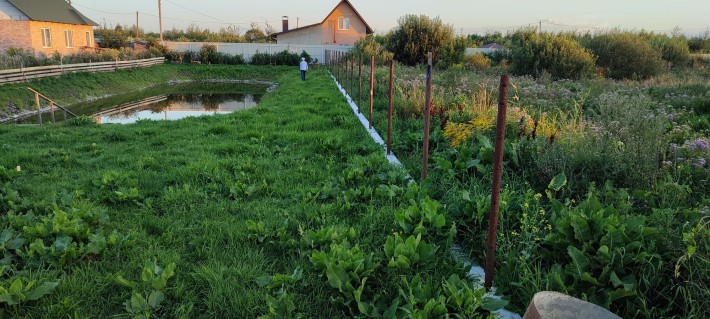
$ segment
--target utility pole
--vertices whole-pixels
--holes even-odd
[[[163,44],[163,36],[162,17],[162,13],[161,0],[158,0],[159,16],[159,25],[160,39],[160,43]]]
[[[297,29],[299,25],[299,17],[297,17]]]
[[[538,34],[541,34],[541,29],[542,19],[541,21],[540,19],[539,24]]]
[[[140,38],[139,29],[139,13],[140,12],[136,11],[136,37],[137,39]]]

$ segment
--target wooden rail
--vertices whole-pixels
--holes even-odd
[[[92,63],[93,62],[85,63],[35,67],[5,70],[0,70],[0,84],[23,82],[32,79],[37,79],[47,77],[58,76],[69,73],[84,72],[110,72],[121,69],[134,68],[152,66],[164,63],[164,57],[146,59],[125,61],[115,61]]]
[[[42,113],[47,110],[42,108],[40,102],[40,97],[48,102],[49,102],[49,110],[51,113],[51,118],[53,123],[56,122],[54,110],[55,106],[56,107],[64,111],[64,120],[66,121],[67,117],[67,113],[75,117],[78,116],[64,107],[57,104],[57,103],[43,95],[37,91],[29,87],[26,88],[35,94],[36,107],[37,107],[38,124],[41,125],[43,124],[42,119]]]
[[[143,106],[152,104],[167,100],[167,95],[161,95],[149,97],[136,101],[119,105],[103,111],[97,112],[91,115],[95,119],[100,117],[113,115],[119,113],[137,108]]]

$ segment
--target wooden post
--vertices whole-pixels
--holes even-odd
[[[160,39],[160,43],[163,44],[163,37],[162,18],[162,11],[161,0],[158,0],[159,16],[159,28],[160,36],[159,34]]]
[[[485,271],[485,277],[484,286],[489,292],[491,289],[494,270],[498,218],[499,202],[501,183],[502,166],[504,146],[506,113],[507,109],[508,85],[509,80],[508,75],[502,75],[500,81],[498,111],[497,115],[495,145],[493,160],[493,175],[491,201],[491,208],[489,213]]]
[[[390,66],[389,93],[388,114],[388,118],[387,141],[387,155],[391,154],[392,130],[392,124],[393,102],[393,84],[394,64],[394,60],[391,60]]]
[[[56,123],[54,109],[54,102],[52,101],[50,101],[50,107],[52,123]]]
[[[429,147],[430,121],[431,95],[432,73],[432,54],[430,51],[427,55],[427,63],[426,86],[425,100],[424,113],[424,129],[423,152],[423,164],[422,168],[421,181],[427,178]]]
[[[39,94],[37,93],[35,93],[35,98],[37,110],[39,125],[42,125],[41,105],[40,104]]]
[[[373,117],[374,95],[374,62],[375,64],[374,56],[372,56],[371,58],[371,62],[370,83],[370,89],[369,94],[370,98],[369,117],[369,128],[371,129],[373,126]]]

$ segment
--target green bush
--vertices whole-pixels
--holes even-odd
[[[597,57],[597,64],[604,69],[604,73],[609,77],[615,79],[646,79],[655,76],[661,71],[663,63],[661,53],[653,49],[650,43],[640,35],[629,32],[615,31],[596,35],[588,41],[587,46]]]
[[[518,42],[518,44],[513,46],[512,53],[512,73],[520,75],[532,75],[537,77],[547,73],[554,79],[577,79],[586,77],[592,74],[594,67],[594,58],[589,51],[581,47],[581,45],[569,36],[561,34],[553,34],[549,33],[537,34],[534,33],[529,35],[527,40]]]
[[[651,44],[653,48],[660,52],[661,52],[662,58],[670,67],[684,67],[688,66],[691,60],[688,41],[683,37],[673,36],[672,38],[665,35],[656,35],[651,38]]]
[[[491,67],[492,60],[482,53],[473,53],[475,54],[465,56],[463,61],[466,68],[474,70],[485,70]]]
[[[375,57],[375,63],[378,65],[388,65],[390,61],[394,58],[394,54],[391,52],[386,50],[378,37],[370,35],[355,42],[354,52],[358,54],[362,57],[364,63],[367,63],[367,59],[373,56]]]
[[[433,63],[435,64],[445,56],[455,54],[454,52],[448,52],[451,42],[455,39],[452,25],[444,24],[438,17],[433,19],[423,15],[407,15],[398,19],[398,25],[387,37],[387,49],[394,53],[394,58],[401,63],[408,65],[426,64],[427,60],[427,53],[432,51],[433,57]]]
[[[291,53],[287,50],[282,51],[272,55],[268,53],[264,53],[258,52],[252,56],[251,64],[258,65],[280,65],[297,66],[300,61],[300,56],[295,53]]]

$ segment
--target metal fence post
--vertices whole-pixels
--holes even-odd
[[[423,152],[423,164],[422,169],[421,180],[426,179],[428,174],[428,166],[430,123],[431,94],[432,74],[432,54],[430,51],[427,56],[427,63],[426,86],[425,100],[424,113],[424,129]]]
[[[373,118],[374,96],[374,74],[375,58],[373,55],[371,58],[371,62],[370,83],[370,89],[369,94],[370,98],[369,117],[369,128],[372,129],[373,125]]]
[[[498,111],[497,115],[495,145],[493,160],[493,177],[491,195],[491,209],[489,213],[489,217],[487,243],[484,287],[490,292],[495,266],[495,256],[498,218],[499,202],[501,183],[502,166],[504,146],[505,130],[505,123],[507,107],[508,89],[509,80],[508,75],[502,75],[500,81]]]
[[[392,132],[392,124],[393,102],[393,84],[394,64],[394,60],[391,60],[390,67],[389,80],[389,90],[388,113],[388,118],[387,141],[387,155],[391,155]]]

